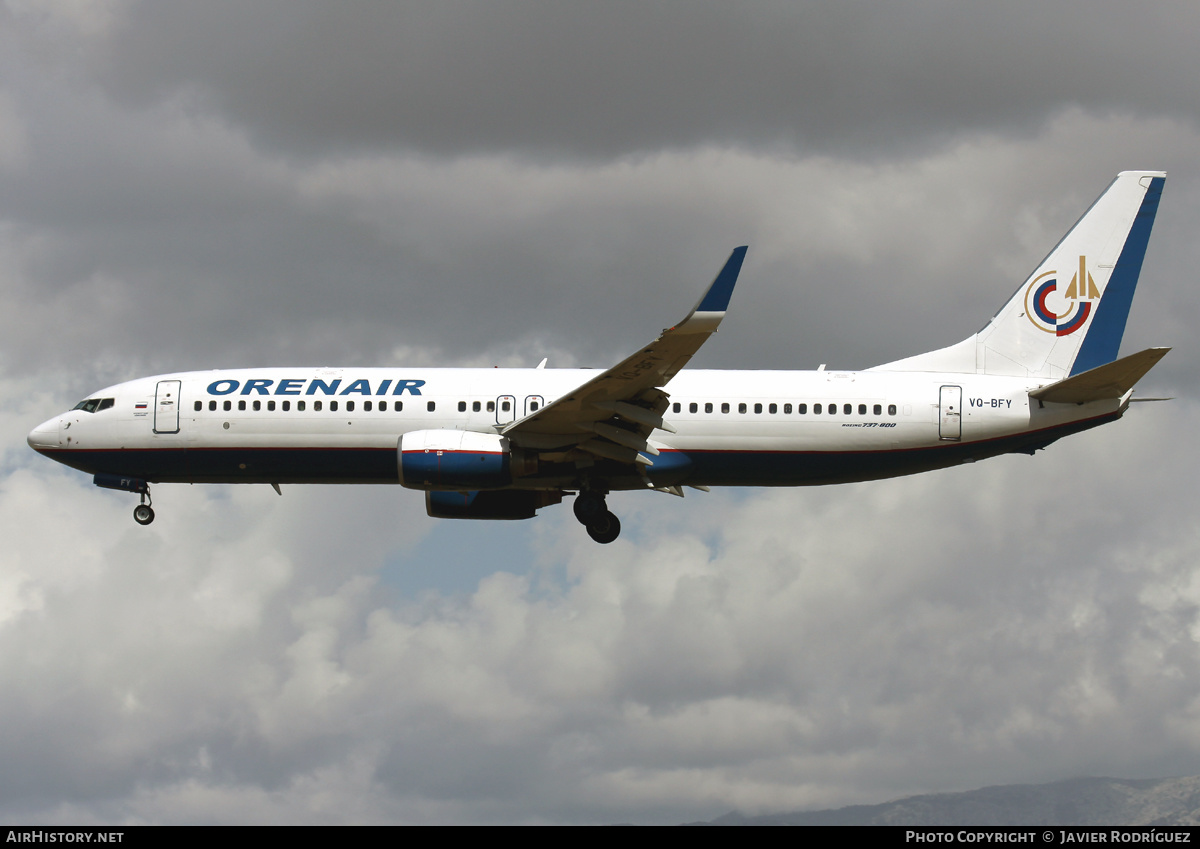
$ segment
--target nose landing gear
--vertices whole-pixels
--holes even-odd
[[[141,525],[149,525],[155,519],[148,483],[143,479],[103,473],[94,475],[93,483],[100,487],[138,493],[140,497],[140,503],[134,510],[134,520]]]
[[[607,509],[604,494],[593,490],[583,490],[576,498],[573,504],[573,510],[577,519],[584,525],[590,537],[598,543],[605,544],[613,542],[620,535],[621,525],[619,519]]]
[[[148,525],[154,521],[155,515],[151,505],[152,501],[150,498],[148,486],[141,493],[141,503],[135,507],[133,513],[135,522],[143,526]]]

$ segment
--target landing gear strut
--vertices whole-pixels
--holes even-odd
[[[93,478],[93,483],[97,486],[104,488],[136,493],[140,495],[140,503],[134,510],[134,520],[141,525],[149,525],[155,519],[148,483],[145,479],[105,473],[96,473]]]
[[[603,544],[611,543],[619,536],[621,528],[620,521],[607,507],[603,494],[592,490],[583,490],[576,498],[573,504],[573,508],[576,518],[584,525],[590,537],[597,542]]]
[[[154,521],[155,515],[151,505],[152,501],[150,498],[148,486],[141,493],[141,503],[135,507],[133,513],[135,522],[141,525],[148,525]]]

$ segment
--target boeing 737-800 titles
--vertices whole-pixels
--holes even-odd
[[[861,371],[704,371],[683,369],[725,315],[747,248],[738,247],[686,319],[605,372],[572,369],[266,368],[177,373],[141,378],[102,390],[31,431],[27,441],[37,452],[94,476],[95,485],[141,494],[133,517],[143,525],[154,520],[148,484],[164,482],[273,484],[316,483],[394,483],[424,491],[429,516],[462,519],[524,519],[572,494],[575,516],[598,543],[616,540],[621,526],[604,501],[610,491],[648,489],[683,495],[683,487],[813,485],[884,478],[941,468],[1011,452],[1032,453],[1062,437],[1116,420],[1128,409],[1134,384],[1170,349],[1152,348],[1118,359],[1118,351],[1165,178],[1162,172],[1122,172],[984,328],[956,345]]]

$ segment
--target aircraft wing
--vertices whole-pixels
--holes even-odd
[[[748,247],[736,247],[718,275],[687,317],[626,359],[539,410],[505,427],[501,433],[518,446],[541,451],[577,451],[615,461],[653,465],[647,454],[655,455],[659,452],[647,443],[653,429],[673,430],[661,420],[669,404],[668,394],[661,389],[680,371],[718,326],[724,316]]]

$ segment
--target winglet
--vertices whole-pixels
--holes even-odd
[[[746,245],[734,249],[727,262],[698,304],[692,312],[726,312],[728,305],[748,248]]]
[[[734,249],[726,263],[699,301],[684,321],[679,323],[674,329],[678,331],[712,333],[726,312],[747,251],[747,246],[741,246]]]

